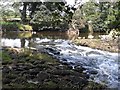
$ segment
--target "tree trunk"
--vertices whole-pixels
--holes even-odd
[[[23,9],[21,13],[22,14],[21,18],[23,23],[27,22],[26,21],[26,15],[27,3],[25,1],[23,4]]]

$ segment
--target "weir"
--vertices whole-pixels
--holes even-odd
[[[39,50],[40,49],[44,50],[46,52],[56,58],[62,62],[66,63],[73,67],[79,66],[85,68],[84,71],[86,73],[89,75],[90,75],[90,81],[93,81],[104,84],[111,88],[118,88],[118,84],[120,84],[119,79],[118,81],[119,73],[119,64],[120,60],[118,58],[118,53],[113,53],[105,51],[103,51],[82,46],[78,46],[74,44],[70,41],[66,39],[61,39],[45,38],[47,37],[41,38],[39,36],[37,37],[31,37],[31,39],[29,39],[25,38],[24,43],[24,45],[20,45],[22,44],[21,39],[23,38],[2,38],[1,41],[2,46],[16,47],[21,48],[21,46],[25,46],[23,47],[28,48],[30,47],[35,48]]]

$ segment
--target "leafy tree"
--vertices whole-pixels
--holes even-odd
[[[67,28],[71,18],[72,18],[73,12],[70,11],[70,7],[69,6],[65,6],[65,2],[45,2],[41,4],[37,4],[36,9],[35,9],[33,14],[32,12],[32,17],[33,17],[30,22],[32,22],[30,23],[36,25],[36,27],[40,26],[39,28],[45,27],[49,27],[63,29]]]
[[[115,21],[116,17],[117,10],[116,6],[114,2],[101,2],[97,3],[93,2],[88,2],[84,4],[83,3],[81,10],[83,17],[86,22],[90,21],[92,22],[94,31],[105,31],[110,30],[110,27],[108,26],[112,26],[109,24],[114,21]]]
[[[120,1],[114,4],[113,9],[111,13],[112,15],[110,16],[109,17],[111,22],[109,24],[109,28],[114,29],[116,29],[120,31],[120,10],[119,12],[120,8]],[[114,13],[114,16],[111,16],[113,15]]]

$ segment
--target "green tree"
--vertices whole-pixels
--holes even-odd
[[[94,31],[105,31],[105,32],[111,29],[109,28],[114,25],[109,24],[114,21],[115,21],[116,17],[117,9],[116,3],[114,2],[101,2],[97,3],[93,2],[88,2],[84,4],[83,3],[81,10],[83,17],[87,24],[88,21],[91,21],[92,22]]]
[[[48,27],[46,28],[50,27],[55,29],[56,28],[63,29],[68,28],[69,23],[71,18],[72,18],[73,12],[69,11],[73,8],[69,8],[71,7],[65,5],[65,2],[45,2],[41,4],[37,4],[36,8],[32,14],[32,18],[30,22],[32,24],[36,26],[34,27],[39,27],[40,30],[42,27]]]

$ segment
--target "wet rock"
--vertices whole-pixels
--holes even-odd
[[[3,84],[8,84],[12,81],[8,78],[3,78],[2,81]]]
[[[23,77],[25,74],[28,74],[28,70],[25,70],[20,73]]]
[[[110,90],[108,89],[107,89],[105,85],[102,85],[94,82],[90,82],[87,84],[86,85],[83,89],[84,90]]]
[[[37,80],[36,86],[46,88],[80,88],[78,87],[82,88],[85,85],[87,85],[87,80],[89,77],[89,75],[83,73],[84,68],[79,66],[76,66],[74,71],[72,65],[71,67],[69,62],[68,64],[65,59],[65,63],[63,62],[54,63],[53,59],[52,57],[50,61],[48,57],[47,60],[45,55],[45,60],[43,57],[43,60],[36,57],[37,58],[32,58],[31,56],[30,60],[27,61],[14,64],[12,64],[11,69],[8,67],[3,67],[5,68],[5,72],[11,74],[11,76],[7,76],[7,74],[4,77],[2,77],[7,79],[4,83],[8,83],[9,86],[10,85],[12,84],[10,82],[6,81],[10,78],[10,80],[17,88],[17,85],[27,87],[35,87],[34,85],[30,86],[32,84],[27,82],[29,80],[30,81],[36,82]],[[21,59],[25,60],[23,59],[28,57],[27,55],[26,57],[22,58],[23,57],[19,58],[19,59],[23,58]],[[7,84],[3,84],[6,85],[8,85]]]
[[[35,68],[39,68],[39,70],[45,70],[49,68],[49,66],[45,64],[39,64],[35,66],[37,67]]]
[[[9,74],[4,77],[6,78],[13,79],[17,78],[17,75],[13,74]]]
[[[88,79],[90,78],[90,75],[85,73],[84,76],[87,80]]]
[[[70,78],[69,78],[71,82],[75,84],[82,85],[87,83],[87,80],[85,78],[81,77],[70,76]]]
[[[37,75],[39,73],[39,69],[31,69],[27,72],[31,75]]]
[[[96,70],[92,70],[88,71],[90,74],[97,74],[99,72]]]
[[[35,61],[34,60],[33,65],[41,64],[44,64],[46,62],[44,61]]]
[[[34,75],[26,74],[26,78],[32,80],[30,79],[35,79],[36,77],[36,75]]]
[[[66,61],[68,60],[63,58],[62,60],[68,62]]]
[[[25,63],[27,64],[23,65],[30,69],[33,69],[35,66],[30,63]]]
[[[13,62],[11,61],[4,61],[3,59],[2,65],[12,64],[11,63]]]
[[[60,62],[64,65],[69,65],[69,63],[67,62]]]
[[[36,61],[32,59],[33,60],[29,60],[30,63],[34,63]]]
[[[75,65],[74,70],[81,73],[85,70],[87,70],[81,66],[76,66]]]
[[[15,79],[14,82],[19,83],[19,84],[26,83],[27,82],[25,77],[19,77]]]
[[[71,73],[71,71],[69,70],[54,70],[52,73],[55,75],[62,75],[60,76],[70,75]]]
[[[17,60],[17,63],[25,63],[27,61],[23,60]]]
[[[58,87],[58,86],[55,82],[49,81],[48,82],[44,82],[42,88],[52,88],[57,89]]]
[[[38,73],[37,78],[39,82],[44,81],[44,80],[49,78],[49,74],[45,72],[39,72],[39,75]]]
[[[55,66],[55,68],[61,70],[68,69],[68,66],[60,64],[60,65]]]
[[[29,70],[31,68],[29,66],[25,66],[25,65],[21,67],[25,70]]]
[[[3,75],[5,73],[9,73],[10,72],[10,68],[6,66],[4,66],[2,70]]]
[[[52,48],[47,48],[45,49],[50,50],[48,51],[54,54],[57,55],[61,54],[60,53],[60,52]]]
[[[14,71],[24,71],[25,70],[23,66],[17,65],[15,65],[11,67]]]

